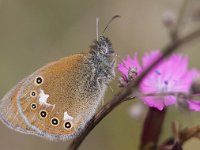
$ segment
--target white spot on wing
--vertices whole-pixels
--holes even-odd
[[[50,106],[54,106],[54,105],[47,103],[47,102],[49,95],[44,93],[44,90],[40,90],[39,97],[39,104],[42,105]]]
[[[63,118],[64,122],[66,120],[73,120],[73,117],[71,116],[66,112],[64,112],[64,116]]]

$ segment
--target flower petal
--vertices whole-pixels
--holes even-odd
[[[142,58],[142,64],[144,68],[146,68],[161,55],[161,52],[158,50],[154,51],[153,51],[149,53],[145,53],[143,57]]]
[[[128,76],[128,70],[131,68],[135,67],[137,70],[138,74],[140,74],[142,70],[141,66],[140,65],[137,57],[137,53],[135,53],[133,59],[129,56],[131,55],[126,56],[128,57],[123,60],[121,61],[123,62],[118,65],[118,69],[122,74],[123,75],[127,78]]]
[[[153,97],[149,96],[151,97],[145,97],[143,100],[143,102],[149,106],[149,107],[153,107],[158,109],[158,110],[162,111],[165,106],[164,103],[164,99],[163,101],[162,97]]]
[[[188,108],[193,111],[200,111],[200,101],[194,100],[189,100],[188,103]]]

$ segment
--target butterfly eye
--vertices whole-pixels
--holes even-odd
[[[64,128],[68,129],[72,128],[72,123],[70,122],[65,122],[64,124]]]
[[[47,117],[47,113],[46,110],[42,110],[41,112],[40,110],[40,117],[42,118],[46,118]]]
[[[30,95],[31,97],[35,97],[37,94],[37,92],[35,91],[31,91]]]
[[[37,104],[36,103],[32,103],[31,105],[31,109],[34,110],[37,108]]]
[[[43,82],[43,78],[40,76],[38,76],[35,80],[35,84],[37,85],[41,85]]]
[[[58,126],[59,124],[59,119],[55,117],[51,119],[51,124],[54,126]]]

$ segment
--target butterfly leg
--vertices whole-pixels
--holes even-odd
[[[97,79],[97,83],[100,90],[101,90],[100,82],[99,81],[103,79],[107,79],[109,77],[98,77]],[[107,83],[106,82],[106,86],[108,86],[111,90],[112,94],[114,91],[111,86]],[[102,106],[104,104],[104,100],[102,100]]]
[[[119,57],[118,54],[116,54],[113,59],[111,65],[112,66],[114,66],[116,61],[117,61],[118,57]]]

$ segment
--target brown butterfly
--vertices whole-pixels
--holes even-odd
[[[0,106],[0,118],[3,123],[12,129],[27,134],[32,134],[52,140],[65,140],[74,138],[84,127],[94,114],[104,95],[106,88],[110,81],[114,78],[115,74],[114,70],[115,66],[114,50],[110,41],[107,37],[103,36],[98,37],[98,31],[97,34],[97,39],[91,47],[87,51],[67,57],[61,59],[57,61],[50,63],[39,69],[32,74],[21,81],[7,93],[1,101]],[[115,18],[119,17],[118,15],[113,17],[109,23]],[[109,26],[107,25],[105,29]]]

